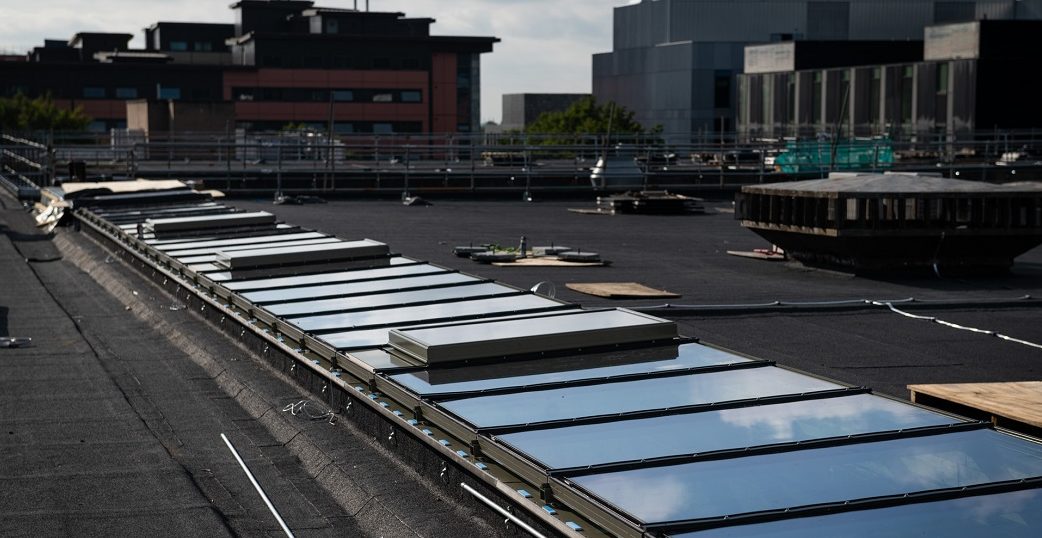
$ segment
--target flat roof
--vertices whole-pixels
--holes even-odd
[[[1009,185],[946,178],[928,175],[919,175],[894,173],[884,174],[835,174],[832,178],[743,186],[742,192],[772,194],[814,193],[831,193],[912,194],[977,193],[1042,193],[1042,184],[1034,184],[1022,182]]]

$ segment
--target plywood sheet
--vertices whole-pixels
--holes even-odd
[[[680,298],[680,295],[663,290],[654,289],[635,282],[612,282],[607,283],[567,283],[566,287],[575,291],[586,294],[613,299],[673,298]]]
[[[559,260],[555,257],[535,257],[531,258],[523,258],[519,259],[514,262],[495,262],[491,264],[498,267],[601,267],[611,264],[607,261],[595,262],[571,262]]]
[[[992,415],[1013,420],[1038,427],[1042,427],[1042,381],[1030,381],[1026,382],[945,384],[930,384],[908,385],[913,401],[921,394],[983,411]]]

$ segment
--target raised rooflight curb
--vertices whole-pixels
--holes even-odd
[[[594,311],[582,311],[549,317],[531,317],[494,321],[482,321],[435,327],[421,327],[390,330],[388,343],[400,351],[427,363],[431,363],[554,351],[568,349],[673,339],[679,335],[674,322],[624,309],[610,309]],[[505,333],[523,333],[525,336],[499,336]]]
[[[276,219],[274,214],[262,211],[262,212],[235,213],[220,215],[155,219],[147,219],[144,224],[145,231],[159,234],[173,232],[181,232],[204,229],[253,226],[259,226],[269,224],[275,225]]]
[[[303,264],[315,262],[324,262],[385,256],[390,253],[387,244],[368,239],[358,241],[342,242],[327,244],[309,245],[281,248],[264,248],[217,253],[215,262],[218,266],[230,269],[243,269],[290,264]]]

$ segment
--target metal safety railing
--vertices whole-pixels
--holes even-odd
[[[123,130],[106,134],[60,133],[44,137],[4,135],[0,142],[3,170],[40,187],[51,183],[55,177],[85,175],[93,177],[190,177],[227,190],[280,191],[401,191],[404,196],[413,190],[488,191],[546,191],[590,188],[590,172],[600,158],[632,160],[636,166],[620,186],[631,188],[672,189],[722,187],[823,176],[833,171],[930,171],[964,179],[1009,180],[1019,166],[1042,166],[1035,161],[1042,152],[1042,131],[979,132],[954,141],[950,136],[891,138],[881,137],[835,140],[824,136],[807,139],[748,139],[732,133],[683,141],[664,135],[606,136],[602,134],[555,136],[508,133],[469,135],[400,134],[396,135],[357,134],[332,136],[314,131],[147,133]]]

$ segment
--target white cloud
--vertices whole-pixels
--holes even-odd
[[[400,11],[411,17],[429,17],[438,20],[431,28],[435,35],[467,35],[494,36],[502,39],[492,54],[483,56],[483,119],[500,119],[501,94],[531,92],[589,92],[591,88],[591,54],[611,50],[613,7],[635,3],[631,0],[456,0],[452,2],[436,2],[429,0],[369,0],[372,11]],[[0,0],[0,50],[24,52],[48,39],[67,39],[79,31],[104,31],[129,33],[135,36],[132,46],[142,47],[142,29],[157,21],[234,22],[229,0],[93,0],[86,9],[83,0],[49,0],[37,3],[14,0]],[[354,0],[318,0],[317,5],[351,9]],[[365,0],[358,0],[359,8],[365,7]]]

